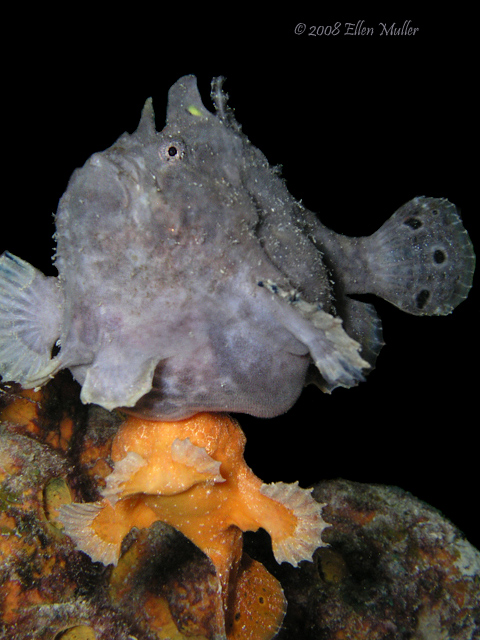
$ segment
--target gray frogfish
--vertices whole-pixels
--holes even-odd
[[[442,198],[417,197],[405,204],[372,236],[352,238],[331,231],[289,193],[282,178],[243,133],[227,105],[221,77],[212,82],[213,113],[203,105],[194,76],[184,76],[169,91],[166,125],[159,133],[155,127],[152,100],[146,102],[138,128],[133,134],[123,134],[109,149],[91,156],[84,166],[73,173],[56,213],[56,277],[47,277],[25,261],[7,252],[0,257],[0,371],[3,381],[16,381],[26,388],[39,387],[65,367],[82,386],[81,400],[111,410],[119,406],[150,419],[179,420],[204,411],[243,412],[262,417],[276,416],[291,408],[308,380],[328,392],[339,386],[350,387],[363,380],[383,345],[381,324],[373,306],[357,298],[357,294],[374,293],[411,314],[449,314],[467,295],[472,283],[475,260],[472,245],[454,205]]]

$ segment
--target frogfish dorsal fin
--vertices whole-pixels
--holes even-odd
[[[213,116],[204,106],[197,86],[196,76],[188,75],[181,78],[170,88],[168,96],[167,117],[167,125],[176,124],[180,128],[193,122]]]

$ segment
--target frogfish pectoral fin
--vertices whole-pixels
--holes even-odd
[[[25,389],[43,385],[64,365],[60,356],[52,357],[52,349],[60,336],[64,302],[63,293],[59,287],[57,278],[44,276],[41,272],[28,263],[6,251],[0,258],[0,373],[4,381],[14,381],[20,383]]]
[[[323,541],[321,535],[324,529],[330,525],[323,520],[322,510],[325,505],[315,501],[311,494],[311,490],[300,488],[297,482],[290,484],[280,482],[269,484],[262,484],[260,491],[262,495],[268,498],[276,504],[266,504],[264,510],[259,516],[259,522],[261,527],[266,529],[272,539],[272,545],[274,556],[278,563],[287,562],[296,567],[303,560],[312,561],[314,551],[319,547],[327,545]]]
[[[360,356],[361,345],[350,337],[343,328],[341,319],[324,311],[317,305],[304,301],[296,290],[287,291],[270,281],[266,280],[257,283],[275,295],[274,300],[278,302],[276,312],[285,327],[301,342],[307,347],[314,362],[325,382],[322,388],[328,392],[339,386],[348,387],[354,386],[365,379],[362,370],[370,368],[369,363]]]
[[[76,548],[87,553],[94,562],[99,561],[106,565],[111,564],[117,565],[120,554],[122,541],[133,527],[146,528],[158,519],[156,515],[149,507],[144,504],[138,495],[120,500],[114,506],[106,499],[93,503],[74,503],[61,507],[59,519],[64,526],[64,532],[73,539],[76,544]]]
[[[106,500],[93,503],[74,503],[61,506],[59,520],[64,526],[64,531],[75,543],[77,549],[89,555],[93,562],[101,562],[106,565],[111,564],[117,565],[120,554],[121,543],[126,533],[124,523],[116,516],[115,509]]]
[[[329,314],[319,310],[316,315],[314,324],[316,331],[310,336],[306,336],[306,343],[309,348],[311,357],[325,381],[325,391],[329,392],[339,386],[350,388],[365,380],[362,370],[370,368],[369,363],[360,356],[361,346],[347,334],[343,328],[341,320]]]

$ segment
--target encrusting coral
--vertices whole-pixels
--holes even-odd
[[[285,561],[295,566],[302,560],[311,560],[314,551],[322,545],[321,532],[327,525],[320,516],[323,506],[314,500],[309,492],[294,484],[275,483],[267,485],[254,475],[244,461],[245,437],[237,422],[225,414],[202,413],[179,422],[152,422],[129,416],[113,440],[111,456],[115,466],[113,471],[107,478],[102,500],[94,503],[75,503],[61,507],[60,514],[66,533],[75,541],[77,548],[87,553],[94,561],[117,564],[120,555],[122,541],[133,527],[147,528],[157,521],[168,523],[181,532],[208,555],[216,569],[220,584],[223,609],[227,612],[242,554],[242,531],[255,531],[261,527],[270,534],[275,558],[279,563]]]

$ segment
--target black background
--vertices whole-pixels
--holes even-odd
[[[405,9],[368,14],[357,8],[352,11],[292,8],[263,19],[253,13],[223,18],[204,4],[196,15],[181,6],[174,16],[152,6],[123,9],[103,20],[94,13],[66,17],[43,10],[14,18],[3,27],[13,36],[3,53],[3,202],[0,244],[53,276],[53,212],[72,172],[94,152],[110,146],[122,132],[135,130],[145,98],[153,96],[159,130],[163,126],[168,88],[183,74],[195,73],[205,104],[209,106],[209,83],[213,76],[224,75],[232,107],[248,138],[265,153],[271,164],[281,164],[290,191],[334,230],[350,235],[369,235],[402,204],[418,195],[447,197],[460,208],[465,225],[478,248],[478,82],[474,17],[457,13],[426,15]],[[478,358],[479,293],[475,285],[468,299],[450,316],[439,318],[410,317],[381,301],[376,305],[383,322],[386,345],[366,383],[352,390],[337,389],[330,397],[309,386],[289,413],[273,420],[239,418],[248,438],[246,459],[264,481],[300,481],[303,487],[325,478],[341,477],[363,482],[398,485],[441,510],[465,532],[469,540],[478,546]],[[380,22],[400,26],[407,20],[420,30],[413,36],[380,36]],[[346,24],[363,20],[376,31],[373,36],[345,36]],[[340,24],[338,35],[308,36],[314,27]],[[294,34],[298,22],[307,25],[304,34]]]

